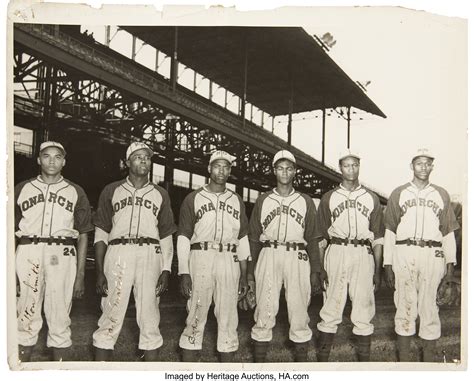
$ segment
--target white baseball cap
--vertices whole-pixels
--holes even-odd
[[[52,141],[45,141],[47,142],[43,142],[40,146],[40,152],[47,148],[52,147],[58,148],[62,152],[65,157],[66,153],[66,152],[62,144],[58,142]]]
[[[339,153],[339,161],[341,161],[349,157],[352,157],[357,159],[360,160],[360,155],[356,152],[349,150],[351,149],[346,149]]]
[[[144,143],[140,142],[134,142],[130,144],[126,152],[126,159],[128,160],[133,153],[139,150],[143,149],[147,150],[152,156],[154,153],[154,152],[149,146]]]
[[[412,161],[418,157],[426,157],[431,159],[434,160],[434,157],[429,149],[425,148],[420,148],[419,147],[412,157]]]
[[[293,154],[287,150],[279,150],[275,155],[273,159],[273,164],[274,166],[276,162],[282,159],[285,159],[290,161],[296,164],[296,160]]]
[[[237,157],[233,156],[226,152],[221,150],[216,150],[218,151],[213,152],[210,158],[209,165],[213,164],[211,163],[217,160],[222,159],[227,161],[232,165],[236,158]]]

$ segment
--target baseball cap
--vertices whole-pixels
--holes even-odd
[[[341,161],[349,157],[352,157],[357,159],[360,160],[360,155],[356,152],[349,149],[346,149],[339,153],[339,161]]]
[[[145,149],[146,150],[152,155],[154,154],[154,152],[149,146],[144,143],[140,142],[134,142],[130,144],[126,152],[126,159],[128,160],[133,153],[141,149]]]
[[[275,155],[273,159],[273,164],[274,166],[276,162],[282,159],[285,159],[290,161],[296,164],[296,160],[293,154],[290,152],[286,150],[279,150]]]
[[[222,159],[227,161],[232,165],[236,158],[237,157],[233,156],[226,152],[221,150],[216,150],[218,151],[213,152],[210,159],[209,164],[210,165],[216,160]]]
[[[431,159],[434,160],[434,157],[429,149],[425,148],[420,148],[413,154],[412,159],[412,161],[418,157],[423,156]]]
[[[52,141],[45,141],[47,142],[43,142],[40,146],[40,152],[47,148],[51,147],[55,147],[62,151],[62,152],[65,157],[66,153],[66,152],[62,144],[58,142]]]

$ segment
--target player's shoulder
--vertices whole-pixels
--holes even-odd
[[[115,190],[120,187],[125,183],[126,183],[126,179],[122,179],[120,180],[114,181],[104,186],[103,191],[102,189],[102,194],[114,194]]]
[[[151,183],[151,184],[154,188],[157,191],[163,196],[168,196],[169,198],[169,194],[167,190],[163,187],[155,183]]]
[[[295,190],[295,193],[299,195],[301,197],[307,202],[313,202],[311,197],[308,194]]]
[[[26,185],[31,183],[36,180],[36,177],[34,177],[22,181],[16,184],[14,188],[15,193],[17,193],[21,191]]]
[[[340,187],[339,185],[324,193],[321,198],[321,203],[324,199],[324,201],[328,201],[332,195],[340,189]]]
[[[397,197],[405,190],[407,189],[412,185],[410,184],[412,183],[408,182],[403,184],[399,186],[398,186],[391,192],[390,197],[391,198],[398,196]]]
[[[442,187],[435,184],[430,184],[432,188],[436,190],[441,196],[444,199],[449,200],[450,198],[448,191]]]
[[[85,194],[85,192],[83,188],[78,184],[68,179],[64,178],[63,177],[63,181],[67,184],[72,187],[79,193],[81,193]]]
[[[373,198],[379,201],[380,201],[379,195],[377,195],[377,193],[363,185],[361,185],[361,189],[371,196]]]
[[[273,190],[269,190],[269,191],[264,192],[259,195],[256,200],[256,203],[262,203],[265,199],[274,194],[274,192]]]

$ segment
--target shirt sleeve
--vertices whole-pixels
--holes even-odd
[[[317,221],[317,212],[314,203],[310,197],[306,195],[304,195],[307,207],[305,218],[305,225],[304,238],[307,243],[308,247],[308,251],[315,245],[317,245],[318,239],[321,235],[321,232],[319,232]]]
[[[248,235],[249,229],[249,225],[248,218],[247,218],[245,205],[242,198],[241,199],[240,195],[236,194],[239,200],[240,206],[240,229],[238,237],[239,240],[244,237]]]
[[[263,231],[262,226],[260,221],[261,215],[262,205],[266,195],[262,195],[258,197],[253,209],[252,212],[249,224],[249,239],[250,243],[255,242],[259,242],[260,237]]]
[[[196,219],[194,211],[194,203],[197,192],[193,192],[186,197],[183,202],[180,209],[178,236],[182,235],[191,240],[194,230],[195,223]]]
[[[15,186],[14,189],[14,194],[15,210],[14,215],[15,213],[15,232],[19,230],[19,224],[22,218],[23,217],[22,212],[20,205],[18,205],[18,200],[21,192],[23,188],[28,181],[23,181]]]
[[[385,228],[396,234],[398,226],[400,222],[401,218],[401,209],[399,204],[401,189],[397,187],[392,193],[389,198],[386,209],[384,219]]]
[[[384,219],[383,212],[379,199],[377,195],[371,192],[372,197],[374,202],[374,207],[370,216],[369,229],[374,235],[374,241],[382,239],[384,236],[385,231],[383,217]]]
[[[329,236],[328,231],[332,223],[331,210],[330,212],[329,204],[332,191],[324,194],[321,200],[317,213],[316,219],[316,223],[318,227],[318,238],[323,238],[329,241]]]
[[[440,215],[440,225],[439,229],[443,236],[447,235],[455,230],[460,228],[459,224],[457,221],[450,199],[449,194],[442,188],[436,187],[442,198],[444,205],[443,210]]]
[[[93,221],[94,225],[99,228],[108,233],[110,233],[112,229],[112,219],[114,214],[113,210],[112,201],[111,203],[113,193],[116,188],[113,184],[110,184],[104,188],[99,197],[98,207],[94,216]]]
[[[174,221],[174,217],[173,212],[171,206],[171,201],[168,192],[164,188],[158,187],[157,189],[161,193],[162,199],[162,203],[158,215],[158,228],[160,239],[166,238],[176,232],[177,228]]]
[[[89,201],[84,191],[80,186],[74,185],[75,188],[78,194],[78,198],[74,212],[74,227],[80,234],[88,232],[94,230],[91,218],[91,209]]]

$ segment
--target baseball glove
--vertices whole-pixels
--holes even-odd
[[[249,289],[245,297],[241,299],[238,303],[238,307],[241,309],[246,311],[250,309],[254,309],[256,305],[255,285],[255,281],[248,281]]]
[[[443,279],[438,288],[437,293],[437,302],[438,306],[459,306],[461,303],[461,283],[460,278],[454,277],[448,277]]]

